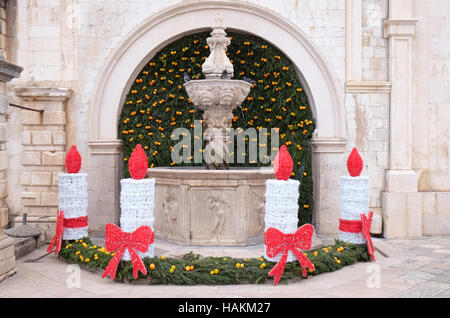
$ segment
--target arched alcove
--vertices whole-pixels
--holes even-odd
[[[154,15],[135,28],[120,44],[107,60],[99,75],[89,111],[89,170],[90,175],[89,192],[90,225],[93,231],[101,230],[106,222],[117,222],[119,213],[119,182],[121,161],[121,145],[117,135],[118,120],[125,96],[139,72],[152,56],[169,43],[188,34],[210,29],[216,14],[220,13],[223,18],[223,25],[230,29],[244,31],[263,38],[281,50],[292,62],[301,74],[317,123],[313,147],[313,151],[322,155],[313,155],[313,169],[316,200],[321,194],[322,185],[320,178],[326,171],[321,169],[321,160],[329,161],[328,155],[343,152],[347,135],[343,102],[336,82],[324,58],[300,29],[288,21],[269,10],[250,3],[222,0],[224,1],[188,1],[168,8]],[[317,217],[322,206],[318,203],[315,207],[315,221],[320,229],[320,218]],[[105,194],[105,188],[101,183],[106,181],[111,189]],[[335,204],[325,205],[328,210],[335,209]]]

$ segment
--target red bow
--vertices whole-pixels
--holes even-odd
[[[268,257],[272,258],[282,252],[283,254],[280,260],[269,273],[268,276],[274,276],[274,285],[277,285],[284,271],[286,265],[288,253],[289,250],[293,252],[299,262],[300,266],[303,268],[303,276],[306,277],[306,267],[314,271],[314,266],[309,259],[305,256],[301,250],[308,250],[311,246],[312,237],[314,230],[313,226],[310,224],[306,224],[301,227],[293,234],[286,234],[274,228],[270,228],[265,232],[264,239],[266,247],[266,253]]]
[[[103,278],[110,274],[111,279],[114,280],[119,262],[121,259],[126,249],[129,251],[133,268],[133,276],[136,280],[139,269],[143,274],[147,273],[145,266],[136,251],[145,252],[148,250],[149,245],[154,242],[154,233],[149,226],[142,226],[132,233],[123,232],[120,228],[113,224],[110,223],[106,225],[105,232],[105,243],[106,249],[110,252],[117,252],[113,258],[108,264],[101,278]]]
[[[368,252],[371,257],[372,261],[375,261],[374,252],[374,247],[373,243],[371,239],[370,231],[373,213],[372,211],[368,214],[368,219],[365,214],[361,214],[362,229],[362,233],[364,238],[367,242],[367,244]]]
[[[51,253],[53,249],[54,245],[55,247],[55,255],[57,255],[61,249],[62,242],[62,238],[64,231],[64,212],[62,211],[58,211],[57,213],[56,230],[55,235],[50,243],[49,247],[47,248],[47,252]]]
[[[371,239],[370,231],[373,213],[372,210],[367,217],[365,214],[361,214],[361,220],[347,220],[339,219],[339,230],[343,232],[356,233],[362,233],[363,237],[367,243],[368,252],[371,257],[372,261],[375,261],[374,252],[375,251],[373,243]]]

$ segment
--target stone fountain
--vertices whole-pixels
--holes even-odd
[[[241,80],[233,80],[234,69],[226,54],[227,48],[231,41],[226,35],[221,16],[217,14],[215,25],[207,42],[211,52],[201,68],[206,79],[187,81],[184,86],[194,105],[204,111],[203,119],[206,125],[205,138],[208,142],[204,154],[206,167],[173,167],[149,169],[148,176],[156,178],[155,201],[155,232],[157,237],[179,243],[191,245],[227,245],[231,246],[255,244],[263,242],[265,204],[265,180],[274,177],[272,169],[250,168],[230,169],[226,160],[228,153],[227,143],[229,139],[227,130],[232,127],[233,110],[244,101],[251,89],[251,84]]]
[[[205,160],[209,169],[228,169],[229,167],[226,161],[228,157],[228,151],[227,142],[229,139],[227,132],[232,126],[233,112],[245,99],[250,91],[251,87],[251,83],[241,80],[236,80],[232,79],[234,75],[234,69],[232,64],[226,54],[227,48],[231,41],[226,35],[225,29],[222,25],[222,19],[219,13],[216,17],[216,24],[211,34],[206,40],[211,52],[209,56],[202,65],[202,71],[206,79],[188,81],[184,86],[190,98],[196,107],[204,111],[203,119],[205,120],[206,128],[206,132],[205,139],[208,143],[205,149]]]

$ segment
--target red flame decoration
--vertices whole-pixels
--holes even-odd
[[[77,173],[80,171],[81,165],[81,157],[75,145],[73,145],[69,151],[66,156],[65,163],[67,172],[70,173]]]
[[[359,153],[356,148],[353,148],[353,149],[347,160],[347,168],[349,173],[352,177],[356,177],[359,176],[363,168],[363,161]]]
[[[278,181],[279,180],[288,180],[290,177],[292,173],[293,167],[293,161],[285,145],[283,145],[280,149],[274,160],[274,173]]]
[[[137,180],[145,178],[147,173],[148,167],[148,162],[147,157],[141,145],[139,144],[138,144],[132,154],[129,161],[129,170],[130,174],[133,179]]]

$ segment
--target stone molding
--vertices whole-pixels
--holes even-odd
[[[88,141],[88,146],[91,150],[91,154],[94,155],[121,155],[122,153],[122,141],[120,140],[92,140]]]
[[[21,88],[13,88],[16,95],[24,100],[29,101],[59,101],[64,102],[68,100],[71,96],[72,90],[68,88],[48,87],[25,87]]]
[[[347,81],[346,84],[346,93],[384,93],[388,94],[391,92],[392,84],[391,82],[386,82],[364,81]]]
[[[313,153],[342,153],[346,151],[347,141],[344,139],[336,139],[330,138],[328,139],[324,138],[316,139],[318,138],[313,138],[312,142],[311,142]]]
[[[0,81],[3,82],[8,82],[15,78],[19,77],[21,73],[23,70],[23,68],[14,64],[8,62],[2,58],[0,58]]]
[[[415,26],[418,21],[417,19],[403,18],[391,18],[384,21],[384,34],[386,38],[397,37],[406,37],[415,38]]]

